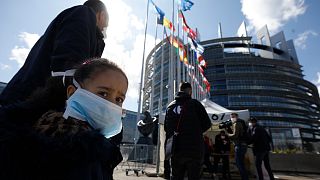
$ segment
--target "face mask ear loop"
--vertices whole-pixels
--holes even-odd
[[[65,72],[62,79],[63,83],[64,88],[65,86],[65,78],[66,74]]]
[[[55,77],[62,76],[62,80],[64,87],[65,85],[65,77],[68,76],[73,76],[76,70],[77,69],[69,69],[71,70],[67,70],[64,72],[53,72],[52,70],[51,75],[53,77]]]
[[[77,88],[81,89],[81,87],[79,83],[73,78],[73,83]]]

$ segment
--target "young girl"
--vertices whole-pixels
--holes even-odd
[[[5,174],[0,171],[0,177],[8,179],[101,179],[108,179],[112,180],[112,173],[114,168],[121,162],[122,158],[120,150],[111,139],[121,132],[122,126],[121,120],[122,112],[122,106],[128,87],[128,80],[124,72],[115,64],[105,59],[93,59],[82,64],[75,72],[73,83],[67,87],[67,98],[66,107],[64,112],[52,111],[47,112],[38,120],[34,124],[32,129],[27,132],[23,138],[19,137],[14,143],[7,146],[8,150],[15,149],[9,153],[11,158],[6,159],[8,163],[5,168],[6,170]]]

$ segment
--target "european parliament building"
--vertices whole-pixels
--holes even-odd
[[[255,38],[257,42],[253,42],[253,37],[227,37],[208,40],[199,43],[205,48],[203,56],[207,63],[207,67],[205,70],[205,75],[211,84],[210,99],[216,103],[228,109],[234,110],[249,109],[250,115],[256,117],[259,121],[270,133],[273,139],[273,149],[288,149],[294,151],[320,151],[320,131],[319,127],[320,123],[320,103],[319,94],[316,86],[303,78],[302,67],[299,62],[292,39],[287,41],[282,31],[270,37],[267,27],[267,25],[257,32]],[[159,114],[159,106],[161,101],[163,112],[168,102],[168,85],[169,43],[159,43],[151,52],[147,58],[145,71],[143,107],[144,110],[149,110],[155,114]],[[160,78],[161,64],[163,68],[163,78]]]

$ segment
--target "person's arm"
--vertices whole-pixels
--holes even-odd
[[[230,152],[230,148],[231,144],[229,137],[226,137],[227,144],[225,145],[227,146],[226,151],[229,152]]]
[[[63,70],[66,66],[70,68],[81,63],[85,60],[91,57],[96,47],[92,47],[94,42],[96,41],[96,18],[94,12],[89,8],[85,6],[79,6],[74,9],[71,13],[65,17],[64,16],[59,28],[56,33],[53,46],[53,50],[51,56],[51,71],[59,71]]]
[[[252,128],[248,128],[248,129],[247,133],[249,138],[248,143],[248,145],[253,144],[254,140],[253,142],[253,129]]]
[[[229,138],[232,140],[239,139],[240,135],[241,128],[240,130],[240,128],[241,124],[236,122],[236,123],[233,124],[233,133],[228,134]]]
[[[207,131],[211,126],[211,124],[212,126],[211,121],[208,115],[208,114],[203,106],[199,101],[195,101],[196,103],[199,120],[201,121],[201,125],[202,131],[203,133]]]
[[[166,109],[166,113],[164,123],[164,131],[167,132],[168,130],[168,113]]]

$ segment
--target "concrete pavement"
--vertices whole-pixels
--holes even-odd
[[[129,167],[125,166],[120,166],[115,169],[114,174],[114,180],[165,180],[161,177],[148,177],[153,174],[155,174],[155,167],[142,168],[144,169],[146,173],[142,173],[142,171],[139,171],[137,176],[134,171],[128,171],[128,175],[126,175],[126,170]],[[320,174],[295,173],[287,172],[274,172],[276,179],[281,180],[320,180]],[[233,180],[237,180],[242,179],[236,173],[232,173],[231,176]],[[206,180],[213,179],[212,177],[207,174],[204,174],[204,176],[201,180]],[[250,178],[250,180],[254,180],[257,178]],[[146,175],[148,174],[149,176]]]

